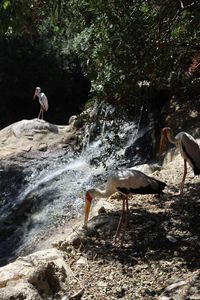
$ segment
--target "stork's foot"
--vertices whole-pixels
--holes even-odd
[[[124,237],[125,235],[128,222],[128,220],[125,216],[125,219],[123,223],[121,219],[120,220],[120,221],[113,240],[113,245],[115,245],[115,246],[119,244],[121,248],[122,246],[123,248]]]
[[[122,195],[123,203],[122,213],[117,227],[117,229],[114,238],[113,242],[115,246],[118,242],[120,242],[120,246],[123,247],[123,243],[126,230],[128,223],[128,213],[129,215],[128,201],[127,197],[123,196]],[[123,230],[122,228],[123,226]]]
[[[124,235],[124,234],[120,237],[116,236],[118,237],[115,236],[113,240],[112,245],[116,247],[119,246],[121,249],[123,247]]]
[[[122,233],[121,228],[124,224],[122,223],[117,225],[119,226],[118,227],[114,237],[113,240],[112,244],[115,246],[118,246],[123,247],[123,244],[125,232],[124,229]]]
[[[182,197],[183,195],[183,191],[180,191],[172,194],[173,197],[178,196]]]

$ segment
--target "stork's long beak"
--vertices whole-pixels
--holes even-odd
[[[91,204],[92,198],[90,194],[88,193],[90,192],[86,192],[85,201],[85,206],[84,215],[85,213],[84,218],[84,226],[87,227],[88,220]]]
[[[35,99],[36,95],[36,89],[33,97],[33,101]]]
[[[166,141],[166,136],[162,133],[161,132],[160,145],[159,154],[161,155],[162,154],[164,145]]]

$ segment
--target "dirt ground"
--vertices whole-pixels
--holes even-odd
[[[127,228],[123,247],[112,243],[113,238],[120,215],[121,209],[121,202],[114,195],[107,202],[112,205],[112,209],[104,207],[106,211],[95,216],[90,221],[88,230],[81,229],[77,234],[77,238],[73,242],[61,241],[57,247],[65,252],[66,260],[70,265],[73,275],[73,279],[64,291],[58,293],[54,299],[68,300],[72,299],[91,300],[138,299],[149,300],[153,299],[166,300],[189,300],[200,299],[200,200],[199,196],[200,178],[194,177],[189,167],[183,197],[171,195],[178,190],[183,171],[183,160],[179,154],[159,172],[155,172],[153,176],[168,183],[163,196],[145,195],[137,195],[131,198],[129,202],[130,206],[129,223]]]

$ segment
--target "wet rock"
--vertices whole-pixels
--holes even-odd
[[[1,193],[2,195],[6,195],[12,198],[15,198],[24,184],[26,183],[26,179],[27,173],[23,168],[23,167],[20,163],[7,160],[4,160],[0,161],[0,166],[1,170],[0,175],[1,188],[0,186]],[[10,188],[12,185],[12,189]],[[5,205],[5,201],[3,204]],[[0,205],[1,207],[1,202]]]
[[[15,123],[5,128],[0,131],[0,179],[1,183],[0,192],[0,237],[1,241],[0,254],[0,266],[5,264],[18,255],[17,251],[20,247],[22,242],[25,223],[29,221],[28,216],[46,205],[47,201],[52,201],[52,195],[45,184],[41,184],[40,188],[44,191],[45,195],[40,200],[40,194],[35,190],[37,194],[36,198],[29,189],[32,183],[36,181],[40,176],[41,172],[45,173],[45,171],[52,163],[52,159],[56,165],[57,159],[61,161],[66,151],[73,151],[72,140],[74,136],[74,129],[70,126],[58,126],[39,119],[23,120]],[[67,148],[67,150],[60,147],[64,142]],[[30,220],[30,226],[34,226],[35,221]],[[33,188],[34,191],[34,183]]]
[[[153,146],[154,144],[153,138],[151,130],[149,130],[141,136],[136,139],[132,145],[126,148],[125,153],[125,159],[131,163],[129,167],[133,166],[131,164],[132,159],[134,158],[134,165],[140,164],[141,162],[145,163],[149,161],[152,158],[154,150]],[[145,146],[148,145],[148,147]]]

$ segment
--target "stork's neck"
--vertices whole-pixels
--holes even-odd
[[[178,141],[178,140],[174,138],[176,137],[174,137],[171,129],[168,129],[167,132],[167,137],[169,141],[170,142],[176,145],[177,145]]]
[[[93,188],[95,189],[92,189],[88,191],[92,197],[93,198],[99,198],[103,197],[101,198],[105,198],[109,196],[110,196],[110,192],[107,190],[101,190],[97,188]]]

